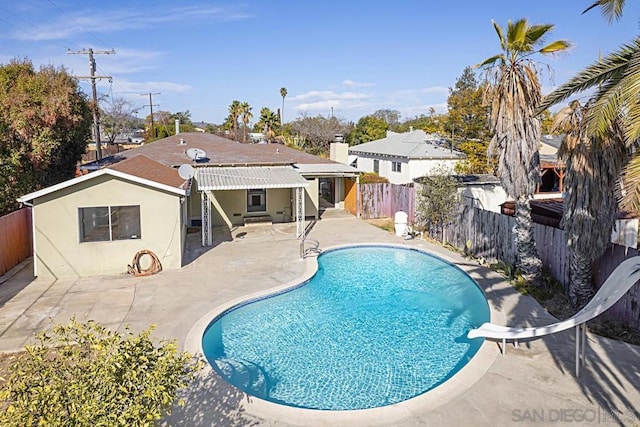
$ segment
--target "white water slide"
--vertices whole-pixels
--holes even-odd
[[[478,328],[470,330],[467,334],[468,338],[482,337],[502,340],[502,355],[506,352],[506,340],[513,340],[516,347],[519,339],[536,338],[563,331],[575,326],[576,344],[576,376],[579,376],[579,364],[584,364],[586,339],[586,328],[585,323],[604,312],[619,300],[633,286],[640,280],[640,256],[635,256],[624,261],[618,265],[588,304],[571,318],[550,325],[522,328],[501,326],[491,323],[485,323]]]

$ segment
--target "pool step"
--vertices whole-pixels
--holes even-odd
[[[266,396],[267,392],[267,378],[262,368],[251,361],[240,359],[217,359],[216,364],[223,373],[226,380],[235,386],[243,390],[251,390],[254,395],[261,396]]]

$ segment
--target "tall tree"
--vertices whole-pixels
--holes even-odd
[[[457,149],[465,153],[468,158],[458,166],[461,172],[470,173],[493,173],[494,165],[487,157],[487,152],[490,136],[488,117],[488,107],[483,101],[483,89],[478,83],[472,67],[466,67],[461,76],[457,79],[454,87],[449,89],[448,106],[448,114],[446,118],[445,125]]]
[[[360,118],[355,127],[351,144],[356,145],[376,140],[381,139],[386,137],[386,131],[388,130],[389,126],[384,119],[372,116],[365,116]]]
[[[278,119],[276,114],[271,110],[267,107],[263,107],[260,111],[260,117],[256,127],[262,131],[268,141],[272,141],[275,136],[275,130],[278,125]]]
[[[353,129],[353,123],[349,123],[336,117],[325,117],[321,115],[313,116],[303,116],[290,123],[291,127],[291,134],[298,138],[299,144],[304,146],[305,151],[315,154],[322,155],[329,151],[329,145],[334,139],[337,134],[343,135],[345,140],[349,140]]]
[[[387,124],[389,129],[397,131],[399,127],[401,114],[398,110],[385,109],[381,109],[375,111],[372,115],[373,117],[384,120]]]
[[[566,163],[564,213],[561,225],[567,238],[568,246],[571,250],[569,296],[574,307],[581,308],[587,303],[593,294],[592,279],[592,265],[611,244],[611,233],[617,213],[616,191],[620,174],[626,158],[624,140],[620,127],[617,122],[604,137],[589,137],[585,119],[585,108],[577,101],[573,101],[570,105],[558,111],[553,127],[565,135],[558,154]]]
[[[74,177],[76,166],[85,151],[91,127],[91,114],[86,96],[80,89],[75,79],[63,68],[44,66],[37,71],[30,60],[11,60],[7,65],[0,65],[0,216],[19,208],[16,197]]]
[[[132,130],[135,126],[136,120],[134,116],[136,110],[129,101],[124,98],[118,97],[114,97],[109,102],[105,102],[100,114],[101,120],[101,130],[106,136],[109,143],[113,144],[117,137],[128,131]]]
[[[624,140],[628,146],[635,144],[640,138],[640,69],[637,64],[640,57],[640,36],[635,39],[601,59],[596,60],[592,64],[555,90],[544,99],[538,110],[542,110],[587,90],[595,88],[595,94],[590,98],[589,107],[585,119],[589,135],[604,137],[619,119],[624,132]],[[624,174],[624,192],[622,200],[622,207],[628,210],[636,211],[640,210],[640,157],[636,152],[627,164]],[[609,21],[620,20],[625,4],[625,0],[597,0],[585,12],[598,7]]]
[[[238,120],[242,113],[241,102],[237,100],[233,100],[229,108],[229,116],[232,122],[234,138],[238,140],[237,134]]]
[[[552,54],[568,49],[569,43],[564,40],[558,40],[542,46],[544,38],[554,26],[549,24],[529,24],[525,18],[514,22],[508,21],[506,35],[495,21],[493,25],[500,42],[501,52],[483,61],[479,66],[487,68],[488,85],[486,93],[487,99],[490,103],[490,129],[493,134],[489,149],[498,156],[497,172],[502,185],[508,196],[515,199],[516,209],[516,224],[514,230],[518,256],[518,266],[526,279],[536,283],[540,282],[542,264],[538,256],[534,240],[530,201],[540,181],[540,165],[538,147],[541,135],[540,121],[533,115],[541,100],[541,87],[534,62],[530,58],[534,53]]]
[[[284,122],[284,106],[285,98],[287,95],[287,90],[285,87],[281,87],[280,90],[280,94],[282,98],[282,108],[280,116],[280,125],[282,126]]]
[[[430,108],[428,115],[422,114],[411,119],[405,120],[398,128],[399,131],[407,131],[412,127],[415,129],[421,129],[428,133],[437,133],[444,134],[446,133],[445,126],[447,119],[447,114],[437,114],[434,108]]]
[[[252,118],[253,118],[252,109],[248,102],[242,102],[241,105],[242,116],[243,128],[243,142],[247,143],[247,131],[248,125]]]

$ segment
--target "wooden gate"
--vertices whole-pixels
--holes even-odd
[[[345,193],[344,206],[345,210],[356,216],[358,215],[357,208],[357,188],[356,181],[352,179],[348,179],[344,178],[344,185]]]
[[[0,277],[12,268],[32,255],[32,241],[31,208],[23,208],[4,216],[0,217]]]

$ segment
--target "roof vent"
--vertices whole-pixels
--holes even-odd
[[[409,128],[409,132],[413,132],[414,128],[413,130],[413,126],[410,126]]]
[[[185,145],[186,143],[184,139],[180,138],[179,145]]]

